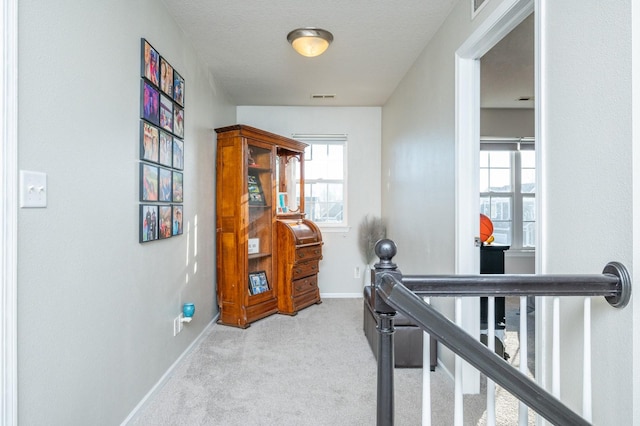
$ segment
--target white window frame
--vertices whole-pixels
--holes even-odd
[[[512,233],[511,238],[510,249],[517,250],[535,250],[538,243],[536,240],[536,246],[523,246],[524,240],[523,200],[526,198],[536,198],[536,193],[521,193],[521,175],[522,165],[520,152],[523,150],[532,150],[534,146],[534,142],[533,138],[508,138],[482,137],[480,147],[481,151],[497,151],[510,152],[511,162],[511,182],[512,190],[509,192],[481,192],[479,197],[502,197],[511,199],[511,227]],[[534,222],[538,227],[537,216]]]
[[[343,204],[342,221],[337,223],[315,222],[323,231],[334,232],[344,232],[348,227],[348,171],[347,167],[348,161],[348,138],[346,134],[292,134],[292,138],[310,145],[317,144],[324,144],[322,145],[334,144],[343,146],[343,177],[342,181],[343,187]],[[314,182],[319,182],[323,180],[308,179],[306,171],[306,163],[305,165],[305,185]],[[309,207],[305,205],[306,214]],[[309,195],[305,193],[305,196]]]

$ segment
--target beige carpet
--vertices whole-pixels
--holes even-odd
[[[216,324],[175,370],[165,384],[129,424],[139,425],[376,425],[376,363],[362,331],[362,299],[325,299],[323,303],[303,310],[296,316],[275,315],[256,322],[244,330]],[[421,425],[422,369],[395,369],[395,425]],[[433,407],[432,425],[453,425],[453,383],[440,367],[431,375]],[[484,425],[486,396],[482,395],[465,396],[465,425]],[[498,424],[505,425],[517,424],[517,403],[500,394]]]

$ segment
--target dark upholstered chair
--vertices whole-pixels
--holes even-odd
[[[422,367],[423,363],[423,331],[402,314],[398,312],[394,318],[395,333],[394,334],[394,351],[395,367]],[[378,319],[373,309],[373,299],[376,293],[372,291],[372,286],[365,286],[364,291],[363,324],[364,332],[375,357],[377,358],[377,346],[379,337],[376,329],[378,321]],[[435,339],[430,338],[430,370],[434,371],[437,364],[437,347]]]

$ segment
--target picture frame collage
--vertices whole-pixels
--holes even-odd
[[[183,194],[184,182],[184,108],[185,79],[146,39],[141,38],[141,83],[140,116],[140,162],[139,181],[140,191],[139,222],[140,226],[139,242],[144,243],[164,239],[183,234],[184,200]]]

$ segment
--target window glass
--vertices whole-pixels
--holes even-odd
[[[481,151],[480,154],[480,167],[483,168],[488,168],[489,166],[489,152],[487,151]]]
[[[489,169],[489,177],[490,191],[495,192],[511,192],[511,169],[495,169],[491,168],[493,169]]]
[[[346,225],[345,210],[345,170],[344,166],[346,141],[322,139],[322,141],[300,139],[309,145],[305,151],[305,209],[306,217],[320,225],[326,224],[337,225]]]
[[[480,212],[491,218],[494,226],[494,244],[507,245],[517,248],[535,248],[536,220],[535,214],[536,210],[535,194],[536,188],[535,151],[514,151],[505,144],[503,150],[494,144],[485,145],[485,150],[480,150],[480,174],[479,178],[480,194]]]
[[[487,168],[481,168],[480,171],[480,191],[481,193],[485,192],[489,192],[489,169]]]
[[[495,168],[511,168],[511,156],[509,151],[491,151],[489,153],[490,167]]]
[[[523,197],[523,221],[535,221],[536,219],[535,215],[536,211],[536,205],[534,197]]]
[[[535,151],[520,151],[521,162],[522,168],[535,168]]]
[[[510,245],[512,240],[512,223],[511,219],[512,203],[512,197],[502,197],[484,196],[480,198],[480,213],[487,215],[492,221],[494,228],[494,243],[502,245]]]
[[[535,222],[525,222],[523,225],[523,247],[532,248],[536,246],[536,226]]]
[[[522,243],[522,247],[535,247],[536,243],[535,236],[536,238],[536,201],[534,196],[523,196],[523,210],[522,224],[523,228]]]
[[[480,151],[480,192],[512,192],[512,177],[510,153],[502,151]]]
[[[536,193],[535,170],[535,151],[520,151],[521,171],[521,193]]]

